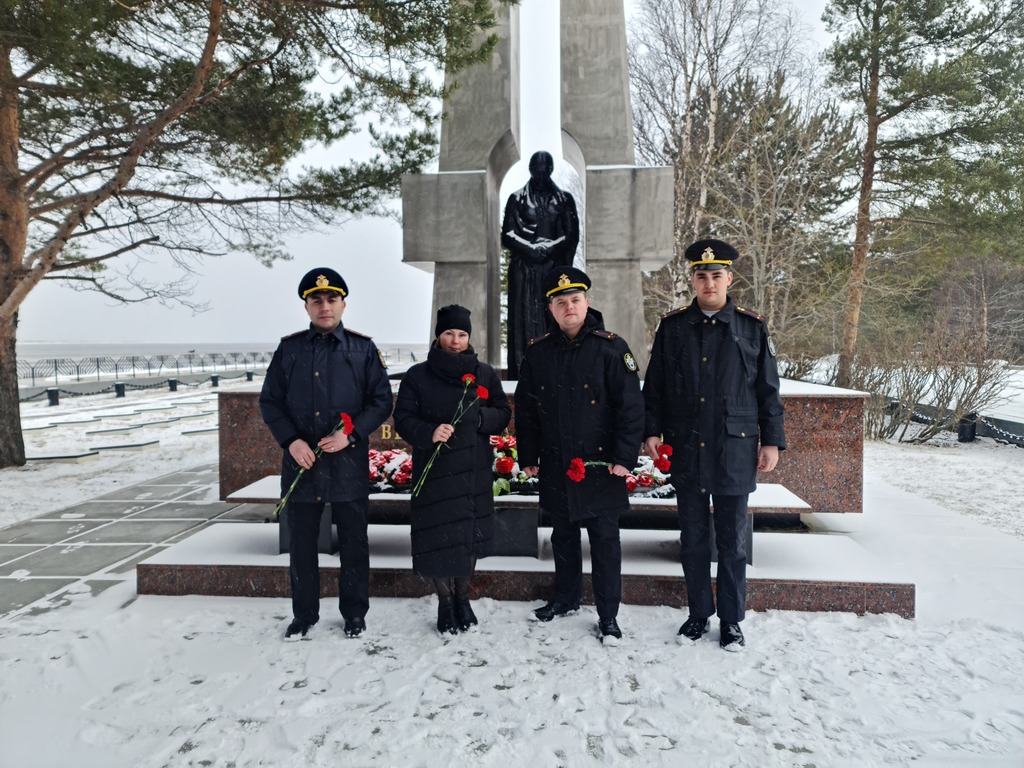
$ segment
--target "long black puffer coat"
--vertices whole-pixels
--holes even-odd
[[[433,432],[440,424],[452,422],[461,402],[465,413],[455,426],[455,433],[440,450],[419,492],[411,501],[411,525],[413,569],[418,575],[431,578],[462,577],[470,575],[471,556],[488,556],[493,535],[492,450],[488,436],[501,433],[510,422],[511,410],[497,374],[490,366],[479,361],[472,348],[462,353],[449,353],[434,345],[429,352],[427,361],[410,367],[401,381],[394,414],[396,430],[413,448],[413,487],[418,482],[437,446],[432,440]],[[476,398],[477,386],[484,386],[488,395],[484,401]],[[467,387],[462,378],[468,374],[475,378]]]

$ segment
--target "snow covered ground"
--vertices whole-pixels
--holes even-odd
[[[528,604],[479,600],[479,631],[442,639],[434,633],[432,599],[373,599],[365,637],[344,639],[332,600],[324,600],[322,619],[306,641],[283,643],[280,636],[290,613],[287,599],[136,596],[132,577],[94,596],[87,585],[74,586],[70,604],[51,611],[25,610],[0,619],[0,766],[450,766],[698,765],[703,766],[1024,766],[1024,529],[1019,508],[1024,450],[983,440],[961,445],[954,438],[935,445],[911,446],[869,443],[865,450],[865,514],[846,518],[866,545],[874,541],[912,568],[920,595],[918,618],[773,611],[748,615],[746,652],[727,655],[717,647],[717,626],[701,644],[678,646],[674,632],[685,616],[678,608],[622,606],[623,645],[606,649],[593,637],[594,610],[548,624],[528,622]],[[0,471],[1,527],[128,485],[217,459],[216,434],[186,436],[167,429],[158,450],[104,454],[85,464],[38,463]],[[30,402],[23,410],[25,425],[74,420],[114,409],[111,397],[65,399],[57,409]],[[26,433],[30,454],[87,447],[82,424]],[[147,408],[170,402],[169,393],[131,392],[117,407]],[[190,430],[203,427],[210,404],[176,405],[175,416],[195,409]],[[917,519],[948,528],[921,532]],[[937,546],[948,548],[947,557],[933,557]]]

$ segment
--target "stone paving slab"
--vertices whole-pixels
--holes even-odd
[[[72,539],[69,544],[94,544],[157,543],[162,542],[200,525],[196,520],[138,520],[134,518],[106,524],[88,531]]]
[[[120,489],[98,497],[97,500],[131,501],[166,501],[193,496],[206,491],[205,487],[197,487],[193,485],[183,485],[179,484],[169,485],[145,484]]]
[[[153,484],[180,484],[184,485],[207,484],[217,484],[219,481],[219,474],[216,466],[208,466],[189,470],[184,470],[159,478],[159,483]]]
[[[116,566],[109,569],[106,573],[121,575],[133,572],[137,564],[141,561],[146,559],[167,549],[166,545],[157,545],[144,549],[135,556]]]
[[[238,505],[221,502],[184,502],[175,501],[152,507],[133,515],[131,520],[152,519],[201,519],[208,520],[233,510]]]
[[[37,545],[0,545],[0,565],[40,550],[45,545],[39,544]]]
[[[0,530],[0,543],[9,544],[17,543],[22,544],[56,544],[93,529],[106,524],[102,521],[89,520],[57,521],[40,520],[38,519],[25,521]]]
[[[35,518],[37,520],[99,519],[112,520],[121,519],[150,508],[160,502],[129,502],[89,501]]]
[[[148,544],[134,544],[130,545],[83,545],[51,546],[31,555],[0,566],[0,576],[10,576],[15,573],[33,576],[57,576],[77,578],[87,575],[91,575],[125,559],[151,549]],[[4,580],[2,591],[6,591],[11,584],[11,580]]]
[[[22,608],[60,590],[78,580],[74,578],[48,579],[4,579],[0,591],[0,615]]]

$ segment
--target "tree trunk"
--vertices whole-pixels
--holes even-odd
[[[15,349],[17,316],[10,322],[0,322],[0,469],[13,466],[23,466],[26,460],[21,424],[16,353]]]
[[[0,45],[0,309],[9,305],[8,299],[17,283],[27,240],[28,213],[18,167],[19,147],[19,120],[17,96],[10,60],[11,50]],[[0,468],[24,465],[26,460],[21,425],[15,345],[16,341],[17,313],[13,310],[2,310],[0,314]]]
[[[878,134],[881,121],[878,112],[878,104],[880,81],[880,57],[879,40],[881,32],[880,3],[875,8],[872,24],[871,57],[868,74],[868,88],[865,102],[867,122],[867,134],[864,148],[849,289],[844,321],[843,337],[837,365],[836,386],[847,387],[851,385],[853,361],[855,357],[872,224],[871,213],[871,202],[877,157]]]

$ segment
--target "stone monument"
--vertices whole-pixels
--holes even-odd
[[[595,283],[590,298],[610,328],[624,337],[644,371],[647,357],[640,272],[662,267],[672,255],[673,181],[671,167],[635,167],[627,63],[623,0],[562,0],[560,14],[562,155],[578,173],[583,189],[586,270]],[[474,319],[474,346],[484,361],[501,366],[500,301],[501,210],[498,193],[505,174],[519,158],[519,73],[518,8],[494,4],[497,26],[487,32],[500,40],[491,60],[445,78],[459,83],[445,98],[438,173],[409,175],[403,179],[403,260],[434,273],[433,310],[457,302],[472,310]]]

